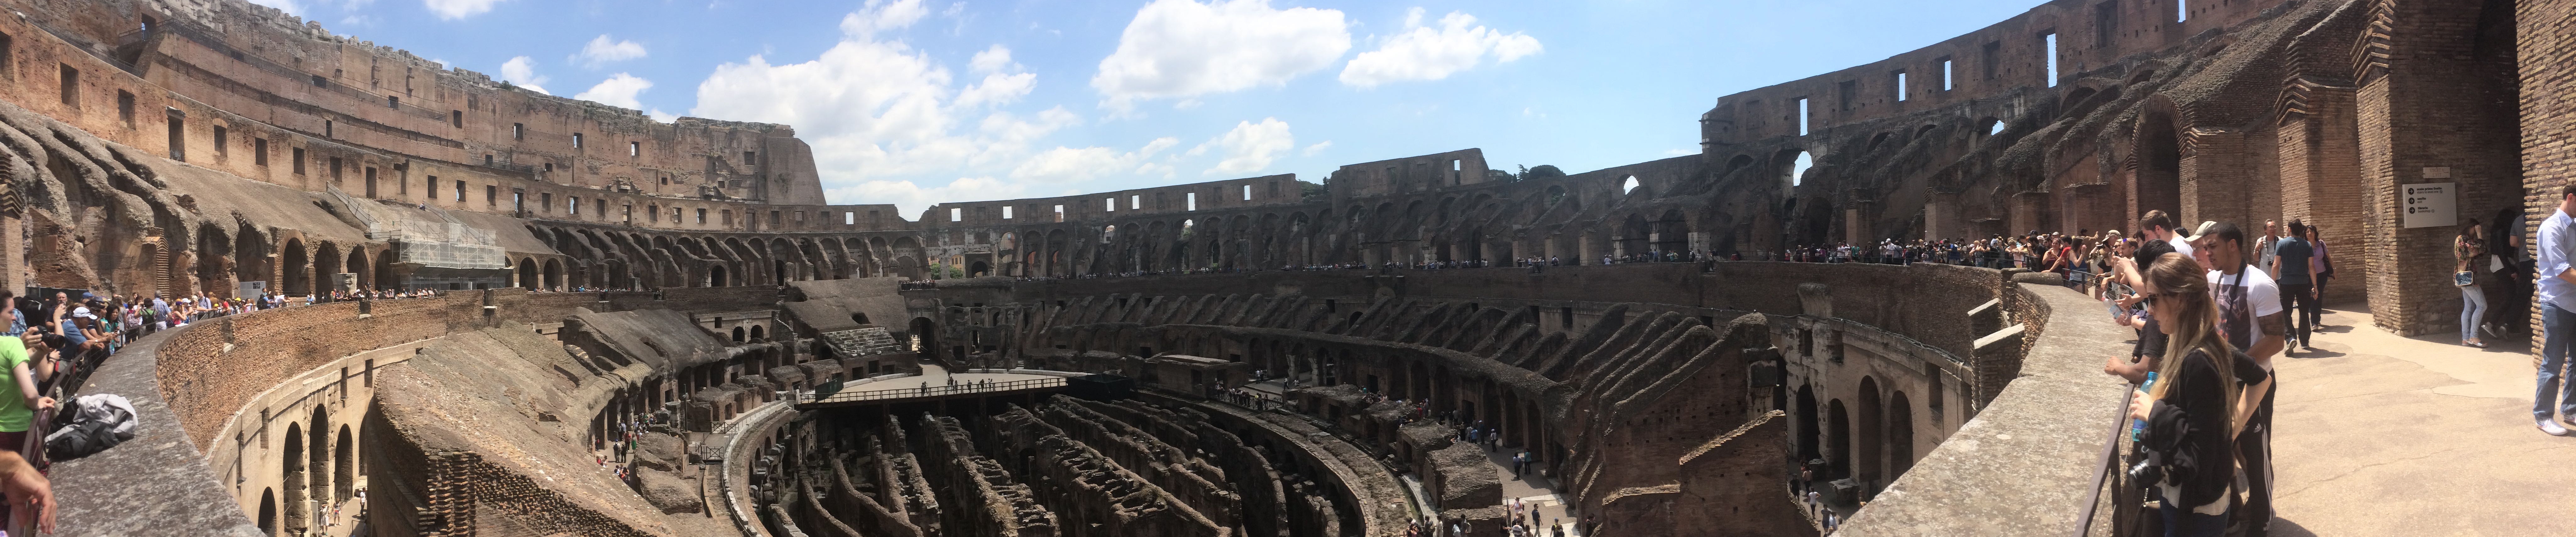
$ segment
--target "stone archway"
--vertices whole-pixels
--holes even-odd
[[[1890,482],[1904,474],[1915,461],[1913,413],[1909,399],[1903,391],[1895,391],[1887,400],[1886,418],[1888,422],[1888,431],[1886,439],[1890,469],[1888,476]]]
[[[1857,412],[1857,421],[1852,428],[1854,473],[1860,481],[1866,482],[1865,491],[1874,490],[1882,486],[1884,419],[1883,404],[1876,381],[1870,377],[1864,377],[1859,384]]]

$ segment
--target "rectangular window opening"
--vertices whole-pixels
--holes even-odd
[[[1063,205],[1054,205],[1054,222],[1063,222],[1065,210]]]
[[[640,156],[640,142],[630,142],[630,149],[629,156]]]
[[[2048,88],[2058,88],[2058,34],[2051,30],[2049,36],[2042,36],[2048,43]]]
[[[855,211],[844,211],[843,214],[844,225],[855,225],[857,221]],[[1005,218],[1009,218],[1009,215],[1006,208],[1005,214]]]
[[[695,209],[695,223],[700,224],[706,224],[706,209],[702,208]]]
[[[1129,205],[1129,209],[1133,210],[1141,208],[1141,195],[1131,195]]]
[[[1117,206],[1115,198],[1104,198],[1105,206],[1105,212],[1115,212]]]
[[[1942,91],[1950,91],[1955,89],[1955,81],[1953,68],[1955,62],[1950,58],[1944,57],[1939,60],[1941,65],[1941,87]]]
[[[580,202],[578,196],[572,196],[568,198],[567,210],[568,214],[578,215],[579,213]]]
[[[390,95],[386,97],[388,108],[399,108],[399,96],[392,96]]]
[[[213,147],[216,154],[219,158],[229,156],[228,145],[228,130],[225,126],[217,125],[212,127]]]
[[[950,208],[950,222],[958,222],[962,221],[963,213],[963,208]]]
[[[306,173],[306,156],[304,148],[293,148],[291,158],[292,173],[301,175]]]
[[[336,138],[335,131],[335,122],[332,120],[325,120],[325,138]]]
[[[461,110],[451,110],[451,126],[455,128],[462,128],[463,116]]]
[[[439,180],[437,176],[432,175],[426,177],[425,184],[425,192],[426,198],[432,201],[439,199]]]
[[[2094,6],[2095,24],[2094,23],[2095,48],[2109,48],[2116,37],[2118,22],[2118,4],[2114,1],[2105,1]]]
[[[14,79],[13,39],[7,33],[0,33],[0,78]]]
[[[2176,22],[2185,22],[2189,20],[2190,11],[2189,7],[2188,0],[2176,0],[2177,14]]]
[[[512,135],[514,140],[524,140],[525,129],[523,123],[512,123]]]
[[[467,201],[468,193],[468,186],[467,182],[463,180],[456,181],[454,201],[461,204]]]
[[[1252,199],[1252,188],[1250,184],[1242,185],[1242,199],[1247,201]]]
[[[1908,100],[1908,74],[1901,70],[1894,73],[1895,90],[1896,100],[1902,102]]]
[[[1809,135],[1809,118],[1810,112],[1809,99],[1805,97],[1800,97],[1795,100],[1797,119],[1797,135],[1802,136]]]
[[[129,128],[135,127],[135,116],[136,96],[130,92],[123,90],[118,90],[117,104],[119,119]]]
[[[254,166],[268,166],[269,162],[268,155],[267,140],[263,138],[254,138],[253,149]]]
[[[2000,56],[2001,50],[2001,45],[2000,41],[1986,43],[1982,48],[1981,64],[1984,80],[1994,80],[1998,77],[2001,60]]]
[[[582,148],[583,144],[583,133],[574,133],[572,137],[573,146],[576,150]]]
[[[2057,87],[2059,75],[2058,40],[2058,34],[2053,31],[2044,35],[2046,51],[2046,87]]]
[[[1189,193],[1185,193],[1185,210],[1190,211],[1195,211],[1197,207],[1195,192],[1191,192]]]
[[[378,197],[378,185],[376,168],[372,167],[362,167],[364,182],[364,187],[365,195],[370,198]]]
[[[167,131],[168,144],[171,159],[182,162],[187,160],[185,154],[184,114],[176,109],[168,109],[165,123]]]
[[[1001,219],[1013,219],[1014,216],[1013,211],[1013,207],[1009,206],[1001,206]]]
[[[59,69],[60,87],[60,100],[63,105],[75,109],[79,109],[78,89],[79,85],[78,78],[79,74],[78,70],[66,64],[62,64]]]
[[[487,206],[497,206],[498,193],[498,189],[497,185],[486,185],[486,194]]]

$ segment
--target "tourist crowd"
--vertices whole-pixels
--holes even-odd
[[[2264,535],[2272,518],[2271,426],[2277,383],[2273,358],[2299,350],[2316,351],[2311,337],[2321,317],[2316,304],[2332,274],[2332,258],[2315,227],[2294,219],[2285,227],[2266,221],[2259,237],[2234,222],[2207,222],[2183,231],[2165,211],[2153,210],[2140,217],[2136,233],[2107,232],[2091,237],[2034,236],[2006,242],[2002,249],[2019,266],[2062,274],[2103,302],[2109,322],[2136,332],[2135,343],[2126,355],[2107,358],[2103,371],[2129,382],[2136,390],[2127,409],[2134,445],[2125,465],[2133,483],[2157,503],[2166,536]]]

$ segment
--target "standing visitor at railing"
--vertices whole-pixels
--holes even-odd
[[[2173,253],[2170,243],[2158,240],[2142,240],[2132,253],[2132,257],[2114,263],[2113,274],[2105,278],[2106,285],[2124,288],[2126,294],[2115,296],[2113,301],[2115,321],[2137,331],[2138,336],[2129,358],[2125,361],[2118,357],[2111,358],[2105,367],[2105,372],[2120,377],[2134,385],[2144,383],[2147,372],[2159,370],[2166,352],[2168,339],[2156,316],[2147,314],[2142,307],[2147,297],[2141,271],[2164,254]]]
[[[2167,253],[2144,270],[2146,305],[2171,342],[2157,372],[2158,380],[2143,397],[2132,399],[2128,417],[2149,423],[2137,445],[2146,454],[2145,461],[2132,469],[2133,482],[2154,484],[2167,537],[2214,537],[2225,534],[2231,510],[2235,463],[2230,444],[2238,429],[2235,418],[2242,386],[2265,380],[2263,368],[2230,346],[2216,329],[2217,308],[2211,299],[2206,270],[2188,256]]]
[[[2542,315],[2543,339],[2533,411],[2538,428],[2550,435],[2567,436],[2569,430],[2558,423],[2560,416],[2576,416],[2576,383],[2566,382],[2562,372],[2568,362],[2569,346],[2576,343],[2576,271],[2568,270],[2571,226],[2576,224],[2570,213],[2576,213],[2576,182],[2569,182],[2560,189],[2561,203],[2544,221],[2537,233],[2537,301]]]
[[[2217,328],[2232,348],[2242,349],[2264,373],[2264,379],[2246,389],[2238,400],[2233,420],[2238,424],[2235,445],[2247,486],[2245,501],[2235,522],[2243,531],[2231,534],[2259,537],[2266,534],[2272,515],[2271,505],[2270,426],[2277,383],[2272,357],[2285,346],[2286,319],[2278,301],[2279,289],[2266,273],[2247,262],[2242,230],[2233,223],[2211,222],[2202,225],[2193,242],[2197,252],[2215,268],[2207,273],[2215,302]]]

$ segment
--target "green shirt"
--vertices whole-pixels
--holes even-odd
[[[15,379],[5,374],[0,374],[0,432],[24,432],[30,428],[33,412],[27,405],[26,398]],[[28,350],[21,339],[14,337],[0,337],[0,373],[12,371],[22,366],[30,366]]]

